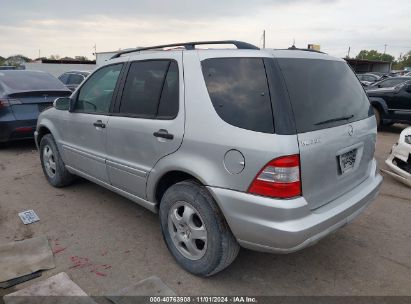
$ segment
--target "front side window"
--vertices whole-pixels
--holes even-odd
[[[113,95],[120,73],[123,64],[117,64],[104,67],[100,69],[90,76],[85,84],[81,88],[75,106],[75,112],[98,113],[108,113]]]
[[[268,84],[263,59],[261,58],[215,58],[202,61],[202,71],[211,101],[217,114],[225,121],[234,126],[253,131],[268,133],[274,133],[273,115],[272,110]]]
[[[153,118],[157,117],[167,119],[175,117],[178,111],[178,84],[179,84],[177,64],[173,61],[167,60],[154,60],[152,61],[145,61],[133,62],[130,67],[123,91],[120,108],[120,113],[130,115],[146,118]]]

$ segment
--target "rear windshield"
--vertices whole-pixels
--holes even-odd
[[[0,71],[0,82],[5,87],[12,91],[25,91],[50,90],[67,90],[67,88],[56,78],[47,73],[24,71]]]
[[[214,58],[202,61],[202,70],[206,85],[213,105],[216,111],[221,118],[228,123],[237,127],[254,131],[268,133],[274,133],[274,128],[273,117],[269,90],[263,58]]]
[[[353,72],[345,62],[327,60],[311,59],[283,59],[279,58],[278,62],[284,76],[289,94],[295,118],[296,127],[298,133],[302,133],[341,125],[366,118],[373,115],[371,107],[367,97],[360,83]]]

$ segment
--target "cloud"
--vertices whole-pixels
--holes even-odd
[[[411,37],[411,22],[409,16],[411,9],[411,0],[398,0],[396,5],[381,1],[365,0],[360,2],[353,0],[326,1],[322,0],[283,0],[279,1],[257,0],[196,1],[192,0],[158,1],[139,0],[105,1],[90,0],[86,1],[73,0],[68,3],[58,0],[19,1],[13,0],[0,0],[0,6],[5,9],[6,14],[0,18],[0,36],[2,40],[0,55],[4,56],[19,53],[32,57],[37,57],[39,48],[42,55],[58,54],[62,56],[85,55],[92,58],[92,47],[96,42],[98,51],[116,50],[131,47],[197,40],[233,39],[246,41],[261,46],[261,35],[264,28],[267,33],[267,47],[284,48],[290,46],[294,38],[298,47],[305,47],[309,43],[320,43],[323,50],[335,56],[344,56],[350,45],[353,56],[363,48],[374,48],[382,52],[387,43],[387,52],[396,55],[411,49],[411,45],[407,45],[407,37]]]

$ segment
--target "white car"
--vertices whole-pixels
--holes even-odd
[[[384,172],[395,178],[397,180],[411,187],[411,127],[408,127],[401,132],[398,142],[394,145],[390,154],[388,158],[385,163],[393,172],[385,170],[381,170]]]

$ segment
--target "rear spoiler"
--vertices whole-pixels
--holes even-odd
[[[31,91],[27,91],[11,92],[6,95],[11,98],[26,97],[33,97],[54,96],[59,97],[68,96],[72,94],[73,93],[69,90],[29,90]]]

